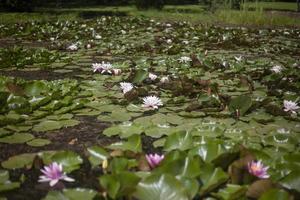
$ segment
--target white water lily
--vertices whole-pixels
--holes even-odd
[[[124,94],[132,90],[134,86],[133,85],[132,83],[126,82],[121,82],[120,85],[121,88],[123,93]]]
[[[284,100],[284,111],[293,113],[294,115],[299,108],[300,108],[297,104],[297,103],[292,101]]]
[[[98,34],[96,36],[95,34],[95,39],[98,40],[102,39],[102,36]]]
[[[158,107],[163,105],[162,101],[156,96],[148,96],[143,98],[143,103],[142,107],[145,108],[152,110],[158,109]]]
[[[242,57],[242,56],[237,57],[236,55],[235,57],[234,57],[237,62],[241,62],[243,58]]]
[[[169,81],[169,77],[167,76],[165,76],[161,78],[160,81],[161,83],[165,83]]]
[[[280,73],[283,69],[283,67],[279,65],[275,65],[277,66],[273,66],[271,69],[272,72],[276,73]]]
[[[112,64],[108,63],[105,63],[103,60],[102,63],[93,63],[92,66],[94,72],[98,72],[97,71],[101,73],[101,74],[106,73],[112,74],[113,72],[113,68]]]
[[[67,50],[73,51],[77,51],[78,49],[78,48],[77,44],[73,44],[69,46],[68,45]]]
[[[158,76],[152,73],[151,74],[150,72],[148,77],[153,81],[156,80]]]
[[[189,57],[187,56],[183,56],[178,59],[179,63],[187,63],[193,60]]]

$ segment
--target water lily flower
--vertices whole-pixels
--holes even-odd
[[[152,73],[151,74],[150,72],[148,77],[153,81],[156,80],[158,76]]]
[[[102,36],[98,34],[96,36],[95,34],[95,39],[98,40],[102,39]]]
[[[78,48],[77,44],[73,44],[69,46],[68,45],[67,50],[73,51],[77,51],[78,49]]]
[[[112,74],[113,72],[113,66],[109,63],[105,63],[103,60],[102,63],[96,63],[92,64],[93,71],[95,72],[99,71],[101,74],[106,73]]]
[[[161,83],[165,83],[169,81],[169,77],[167,76],[163,76],[165,77],[162,77],[160,81]]]
[[[235,57],[234,57],[237,62],[241,62],[242,60],[242,56],[237,57],[236,55]]]
[[[164,159],[164,155],[154,154],[147,154],[146,157],[146,159],[148,163],[152,169],[158,166],[160,162]]]
[[[271,71],[275,73],[279,73],[283,70],[282,66],[276,65],[277,66],[273,66],[271,69]]]
[[[259,161],[255,162],[256,161],[252,161],[248,163],[248,172],[253,175],[259,178],[265,179],[270,177],[270,176],[267,172],[267,171],[269,168],[268,166],[264,166],[261,161],[260,159]]]
[[[179,63],[187,63],[193,60],[189,57],[187,56],[183,56],[178,59]]]
[[[147,108],[153,110],[158,109],[158,106],[162,106],[163,104],[162,102],[158,97],[154,96],[148,96],[143,98],[143,103],[142,107]]]
[[[166,42],[169,44],[173,43],[172,42],[171,38],[170,40],[169,38]]]
[[[294,115],[299,108],[300,108],[297,104],[297,103],[292,101],[284,100],[284,111],[288,112],[292,112]]]
[[[39,177],[39,182],[49,182],[49,185],[52,187],[57,184],[60,180],[65,180],[63,181],[71,182],[75,181],[75,180],[67,176],[66,173],[63,172],[63,169],[62,164],[59,164],[55,162],[54,162],[49,165],[44,167],[44,169],[41,169],[41,172],[44,174]]]
[[[132,90],[133,88],[133,84],[131,83],[125,82],[121,82],[120,85],[121,88],[123,93],[124,94]]]

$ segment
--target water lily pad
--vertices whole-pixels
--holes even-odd
[[[1,138],[0,137],[0,142],[4,143],[13,144],[19,144],[27,142],[33,139],[34,137],[33,135],[26,133],[16,133],[12,135],[11,135]]]
[[[35,147],[40,147],[50,144],[51,142],[50,140],[37,138],[32,140],[28,142],[27,141],[27,145]]]
[[[141,181],[138,185],[134,194],[134,195],[137,199],[150,200],[156,199],[157,200],[175,200],[173,199],[187,200],[189,199],[188,194],[181,183],[174,177],[168,174],[154,174]]]
[[[89,156],[88,158],[92,166],[92,167],[99,166],[103,161],[108,159],[109,155],[104,149],[98,146],[95,146],[87,148],[88,154],[89,152]]]
[[[81,165],[83,161],[82,159],[77,153],[70,151],[62,151],[55,153],[51,158],[52,162],[56,162],[62,164],[65,172],[69,173],[70,172],[79,168],[80,168],[80,163]]]
[[[172,134],[168,136],[164,145],[164,150],[167,151],[175,150],[176,149],[184,151],[185,150],[193,148],[193,139],[191,133],[185,131],[181,131]]]
[[[32,130],[38,132],[43,132],[47,131],[56,130],[62,128],[63,125],[60,122],[51,120],[45,120],[47,121],[43,121],[38,124],[34,126]]]
[[[134,152],[141,152],[142,150],[142,144],[141,139],[139,135],[132,135],[134,136],[130,136],[127,141],[123,141],[115,143],[112,144],[108,146],[108,148],[113,149],[117,149],[121,150],[126,151],[126,150]]]
[[[8,169],[17,169],[22,168],[26,166],[31,166],[31,165],[36,154],[32,154],[27,153],[23,154],[22,154],[14,156],[11,157],[1,163],[2,167]]]

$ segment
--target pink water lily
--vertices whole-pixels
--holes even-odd
[[[264,166],[261,161],[260,159],[259,161],[255,162],[257,161],[252,161],[248,163],[248,172],[253,175],[259,178],[265,179],[270,177],[270,176],[267,171],[269,168],[268,166]]]
[[[164,159],[164,155],[154,154],[147,154],[146,157],[148,163],[152,169],[158,166],[163,159]]]
[[[44,167],[44,169],[41,169],[41,173],[42,171],[43,175],[39,176],[39,182],[49,182],[49,185],[52,187],[57,184],[60,180],[65,180],[63,181],[71,182],[75,181],[75,180],[67,176],[66,173],[63,172],[63,168],[62,165],[55,162],[54,162],[49,165]]]

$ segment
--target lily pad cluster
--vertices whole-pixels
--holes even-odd
[[[26,74],[31,64],[45,63],[49,74],[67,76],[63,79],[31,80],[7,76],[0,76],[0,147],[11,148],[17,147],[24,148],[26,152],[15,154],[9,153],[1,157],[0,188],[1,196],[10,197],[10,191],[22,192],[28,183],[33,185],[40,198],[49,199],[162,199],[261,199],[296,199],[300,192],[299,150],[300,134],[299,94],[300,88],[299,62],[300,48],[299,29],[261,29],[222,27],[208,27],[182,22],[167,23],[148,19],[120,17],[102,17],[95,20],[35,22],[1,25],[0,36],[4,38],[9,36],[29,43],[46,42],[48,50],[45,55],[37,50],[16,47],[8,50],[1,49],[1,61],[9,63],[6,67],[23,67]],[[81,136],[92,134],[110,141],[102,144],[95,140],[77,144],[75,140],[60,146],[54,146],[49,138],[49,133],[64,135],[67,131],[79,128],[88,122],[90,126],[102,124],[102,128],[96,133],[89,133],[82,128]],[[45,174],[44,180],[51,182],[49,177],[54,179],[51,184],[38,182],[38,176]],[[57,178],[45,173],[51,171],[49,166],[56,166]],[[144,105],[148,96],[155,104],[151,109]],[[15,55],[20,65],[14,64],[8,54]],[[6,74],[11,69],[5,68]],[[82,117],[89,119],[83,122]]]

